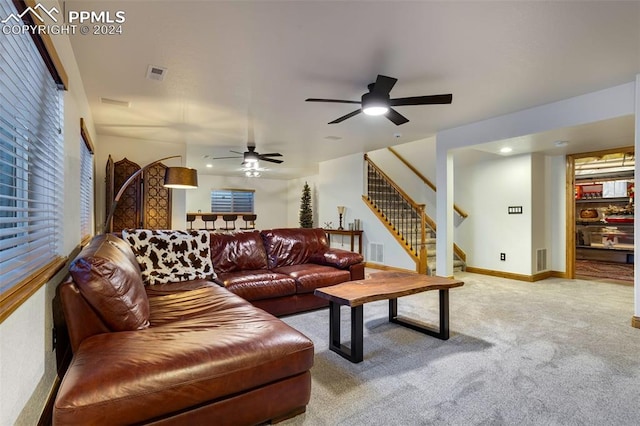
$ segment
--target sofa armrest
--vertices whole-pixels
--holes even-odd
[[[62,308],[71,344],[72,352],[76,353],[81,342],[87,338],[97,334],[108,333],[111,331],[104,323],[81,294],[78,288],[73,281],[69,280],[60,285],[58,289],[62,304]]]
[[[312,263],[335,267],[341,269],[347,269],[351,266],[363,262],[363,257],[361,254],[341,249],[329,249],[323,252],[313,254],[310,258],[310,262]]]

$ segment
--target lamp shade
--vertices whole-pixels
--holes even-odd
[[[338,212],[340,214],[344,214],[345,210],[345,206],[337,206]]]
[[[198,170],[184,167],[168,167],[165,172],[164,186],[168,188],[181,189],[192,189],[198,187],[197,171]]]

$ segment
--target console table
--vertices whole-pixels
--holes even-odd
[[[357,237],[358,241],[358,253],[362,255],[362,238],[363,230],[348,230],[328,229],[324,229],[327,236],[328,242],[330,246],[331,240],[331,235],[342,235],[342,236],[346,235],[350,237],[350,249],[353,253],[354,249],[355,238]]]

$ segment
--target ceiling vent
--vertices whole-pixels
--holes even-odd
[[[167,68],[157,66],[149,65],[146,76],[147,79],[159,81],[163,81],[167,72]]]
[[[130,102],[128,101],[124,101],[101,97],[100,100],[101,103],[104,104],[112,105],[127,108],[131,107],[130,106]]]

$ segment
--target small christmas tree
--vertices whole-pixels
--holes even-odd
[[[313,228],[313,217],[311,205],[311,193],[309,185],[305,182],[302,193],[300,211],[299,215],[300,225],[301,228]]]

